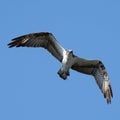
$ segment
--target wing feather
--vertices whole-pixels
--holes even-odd
[[[96,81],[96,82],[100,89],[106,99],[107,103],[111,103],[111,97],[113,97],[112,89],[110,83],[107,72],[104,65],[101,61],[97,60],[88,60],[76,57],[76,59],[75,63],[72,67],[72,69],[85,74],[93,75]]]
[[[102,62],[100,61],[97,68],[94,69],[93,73],[94,79],[95,77],[96,82],[101,90],[101,91],[106,99],[107,103],[111,103],[111,97],[113,97],[112,89],[110,83],[109,79],[108,74]]]
[[[41,32],[37,33],[33,33],[25,35],[12,39],[12,42],[8,44],[9,48],[17,46],[15,47],[42,47],[46,49],[55,57],[60,61],[62,61],[63,55],[63,51],[65,50],[58,42],[52,34],[53,33],[45,32]]]

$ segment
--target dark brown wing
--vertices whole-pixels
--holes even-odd
[[[17,46],[15,47],[42,47],[46,49],[55,57],[60,61],[62,61],[64,48],[60,45],[52,34],[48,32],[40,32],[38,33],[33,33],[21,36],[13,39],[11,43],[8,44],[9,48]]]
[[[72,69],[85,74],[93,75],[96,81],[96,82],[98,85],[103,94],[107,101],[107,103],[111,103],[111,97],[113,97],[112,89],[110,83],[107,72],[102,62],[98,60],[87,60],[80,58],[76,57],[75,63],[72,67]]]

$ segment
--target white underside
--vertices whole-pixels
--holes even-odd
[[[64,71],[69,71],[69,70],[74,63],[74,59],[72,55],[68,56],[69,55],[65,52],[67,51],[64,51],[63,54],[62,66],[61,70]]]
[[[71,75],[69,74],[69,70],[74,63],[75,60],[72,54],[68,51],[64,51],[63,54],[62,66],[58,72],[59,76],[65,80],[66,78],[67,80],[67,76]]]

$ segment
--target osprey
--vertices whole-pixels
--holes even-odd
[[[58,42],[55,38],[52,33],[46,32],[40,32],[38,33],[33,33],[21,36],[13,39],[12,42],[8,44],[9,48],[16,46],[17,47],[42,47],[46,49],[56,58],[62,63],[62,67],[59,69],[58,74],[62,79],[66,80],[67,78],[70,74],[69,72],[70,68],[81,73],[82,73],[94,76],[96,82],[101,90],[101,91],[106,99],[106,100],[108,104],[111,103],[111,97],[113,97],[112,89],[110,83],[107,72],[103,63],[99,60],[89,60],[81,58],[75,55],[74,55],[72,50],[65,50]]]

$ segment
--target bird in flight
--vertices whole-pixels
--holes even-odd
[[[106,98],[107,103],[110,104],[111,102],[111,97],[113,97],[112,89],[110,83],[108,75],[105,67],[101,60],[89,60],[81,58],[75,55],[74,55],[72,50],[67,50],[62,47],[53,35],[52,33],[46,32],[39,32],[37,33],[32,33],[25,35],[13,39],[11,40],[13,41],[8,44],[9,48],[14,47],[40,47],[44,48],[49,51],[52,55],[62,63],[62,65],[58,72],[58,74],[62,79],[66,80],[68,75],[70,75],[69,70],[71,69],[81,73],[91,75],[95,77],[96,82],[104,96],[104,98]]]

